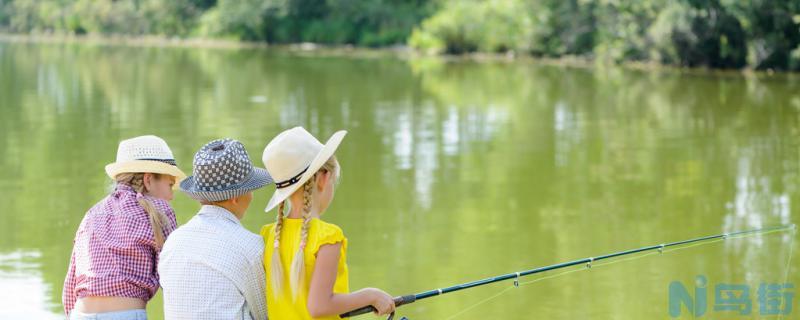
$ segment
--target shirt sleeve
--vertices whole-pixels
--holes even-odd
[[[166,223],[161,228],[164,233],[164,241],[165,243],[170,234],[177,229],[177,222],[175,218],[175,210],[172,209],[166,201],[157,199],[154,203],[160,212],[162,212],[167,219]],[[161,280],[161,276],[158,273],[158,267],[159,257],[163,248],[156,245],[154,240],[152,247],[153,270],[152,274],[156,281],[160,284]],[[157,286],[153,294],[158,290]]]
[[[67,272],[62,293],[62,303],[64,307],[65,314],[69,316],[76,302],[75,289],[76,284],[75,273],[75,255],[73,250]]]
[[[168,202],[162,199],[148,197],[148,199],[154,206],[158,211],[162,213],[166,220],[163,226],[162,225],[162,230],[166,239],[177,227],[176,215],[173,208],[169,204]]]
[[[251,272],[248,272],[249,278],[247,288],[244,295],[245,300],[250,309],[251,315],[254,320],[267,320],[267,312],[265,290],[266,275],[263,263],[263,253],[262,255],[251,261]]]
[[[173,231],[177,229],[177,225],[175,212],[169,204],[165,201],[161,200],[157,200],[157,204],[158,208],[164,215],[167,219],[166,223],[161,227],[164,233],[164,237],[165,241]],[[157,267],[159,262],[160,254],[162,248],[155,246],[152,246],[154,266],[153,275],[156,281],[160,281],[160,277],[157,271]]]
[[[318,239],[314,248],[314,253],[318,252],[319,249],[324,245],[342,243],[344,250],[346,243],[346,239],[341,228],[335,225],[331,224],[325,224],[321,226],[319,234]]]
[[[165,214],[167,218],[168,223],[164,226],[164,230],[165,238],[169,236],[177,227],[176,215],[173,209],[167,203],[165,210],[163,211]]]
[[[336,225],[328,223],[322,223],[320,229],[314,249],[314,254],[316,254],[322,246],[329,245],[340,244],[340,255],[338,263],[336,279],[333,290],[334,293],[345,293],[349,292],[349,284],[346,260],[347,246],[347,240],[341,228]]]

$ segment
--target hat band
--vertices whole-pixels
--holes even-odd
[[[304,168],[300,173],[293,177],[287,180],[280,182],[276,182],[275,184],[277,189],[288,187],[298,182],[303,174],[310,168],[308,167]]]
[[[134,159],[137,160],[150,161],[154,161],[161,162],[169,164],[173,166],[177,166],[176,163],[177,162],[173,159],[164,159],[146,158],[142,158],[138,159]]]

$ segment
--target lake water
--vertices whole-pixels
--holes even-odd
[[[163,137],[170,145],[182,169],[190,172],[193,153],[207,141],[227,136],[242,141],[259,167],[264,145],[280,131],[301,124],[323,141],[339,128],[350,132],[337,153],[343,169],[335,200],[323,218],[342,227],[348,239],[351,288],[380,287],[395,295],[414,293],[506,273],[643,246],[700,236],[798,222],[800,201],[800,78],[796,75],[766,75],[668,70],[644,71],[613,68],[575,68],[524,61],[444,61],[436,59],[400,59],[387,54],[352,55],[307,53],[272,49],[157,48],[83,44],[0,43],[0,249],[0,319],[62,318],[61,290],[76,229],[86,210],[108,193],[110,181],[102,168],[114,160],[119,140],[148,133]],[[729,240],[571,273],[509,290],[481,305],[476,304],[513,285],[509,281],[420,301],[398,310],[411,319],[503,319],[558,318],[639,319],[668,318],[669,284],[678,280],[693,296],[696,276],[707,278],[708,310],[701,318],[735,318],[740,313],[713,309],[726,303],[714,296],[717,284],[749,285],[750,317],[765,317],[757,288],[762,283],[800,283],[796,234],[786,232]],[[251,232],[274,220],[274,214],[262,211],[271,191],[259,190],[243,222]],[[200,205],[178,193],[173,203],[180,225],[191,218]],[[151,319],[163,318],[160,293],[147,307]],[[788,319],[800,316],[796,296]]]

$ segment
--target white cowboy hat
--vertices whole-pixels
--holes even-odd
[[[119,143],[116,159],[116,162],[106,165],[105,170],[108,176],[114,179],[118,174],[125,173],[154,173],[170,175],[176,177],[176,182],[175,187],[177,188],[179,182],[185,178],[186,174],[180,170],[177,166],[172,152],[164,140],[156,136],[150,135],[146,135],[124,140]]]
[[[348,131],[336,131],[324,145],[302,127],[295,127],[278,134],[266,147],[262,157],[265,167],[275,181],[276,190],[266,207],[264,211],[270,211],[278,204],[286,199],[311,178],[334,153]]]

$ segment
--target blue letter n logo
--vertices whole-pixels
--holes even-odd
[[[702,316],[706,311],[707,306],[706,285],[707,282],[705,277],[701,275],[697,275],[695,283],[695,294],[693,299],[681,282],[676,281],[672,281],[669,286],[669,315],[674,318],[681,316],[681,305],[685,305],[688,311],[696,317]]]

